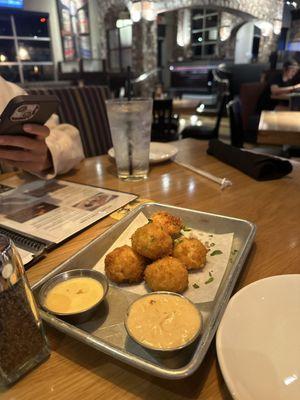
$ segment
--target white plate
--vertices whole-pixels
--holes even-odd
[[[178,150],[176,147],[167,143],[154,142],[150,142],[150,164],[154,164],[169,160],[170,159],[177,154]],[[113,158],[115,157],[114,151],[113,147],[108,150],[108,155]]]
[[[226,383],[234,399],[245,400],[300,400],[300,274],[276,276],[260,280],[247,286],[234,295],[228,304],[218,330],[216,344],[219,363]]]

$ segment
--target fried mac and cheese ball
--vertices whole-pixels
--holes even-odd
[[[181,219],[181,218],[172,215],[166,212],[157,212],[152,215],[152,219],[153,223],[161,225],[171,236],[179,234],[184,225]]]
[[[159,224],[150,223],[137,229],[132,236],[132,248],[139,254],[143,256],[152,260],[155,260],[168,255],[172,254],[173,248],[173,241],[171,237]]]
[[[170,291],[180,293],[184,291],[188,286],[188,273],[186,268],[181,261],[171,256],[167,256],[163,258],[158,260],[147,266],[146,270],[144,275],[146,284],[151,290],[156,291]]]
[[[106,255],[105,260],[105,270],[106,274],[111,281],[118,283],[137,283],[143,281],[144,270],[146,266],[146,259],[142,256],[136,253],[130,246],[124,245],[113,250],[113,251]]]
[[[206,262],[206,255],[207,251],[206,247],[202,244],[200,240],[193,238],[182,238],[175,244],[173,252],[173,256],[180,260],[184,264],[188,270],[192,270],[199,269],[203,268]]]

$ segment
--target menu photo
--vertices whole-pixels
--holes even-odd
[[[26,247],[22,246],[22,237],[35,239],[44,243],[49,247],[59,243],[137,198],[134,194],[120,192],[107,189],[84,185],[58,180],[52,180],[48,181],[38,180],[15,187],[10,180],[1,182],[0,193],[0,222],[1,234],[4,228],[15,235],[14,241],[19,234],[20,247]],[[29,240],[23,240],[27,244]]]

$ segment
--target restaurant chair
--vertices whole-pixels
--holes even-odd
[[[250,83],[243,83],[240,88],[240,92],[239,96],[241,107],[241,113],[242,123],[244,131],[251,132],[255,135],[255,132],[257,132],[259,120],[259,113],[257,110],[257,106],[260,98],[266,86],[266,83],[260,82],[252,82]]]
[[[300,111],[300,94],[299,92],[295,92],[290,95],[289,102],[289,107],[291,111]],[[285,150],[286,153],[289,158],[294,158],[292,157],[299,158],[300,156],[300,147],[298,146],[291,145],[286,147]]]
[[[241,148],[242,146],[243,148],[244,140],[244,132],[242,122],[241,106],[240,101],[238,98],[234,98],[236,99],[230,101],[226,106],[229,118],[230,126],[230,141],[232,146]]]
[[[153,102],[153,119],[151,133],[151,140],[159,142],[166,142],[176,140],[178,140],[178,132],[179,122],[178,117],[173,115],[173,110],[172,99],[162,99],[156,100],[156,98]]]
[[[266,153],[278,156],[286,157],[286,153],[282,147],[276,146],[266,146],[257,144],[257,132],[251,131],[245,131],[243,127],[242,115],[240,98],[236,97],[229,102],[226,106],[229,117],[230,127],[230,141],[232,146],[240,148],[243,148],[245,144],[251,144],[251,151],[259,153]]]
[[[289,109],[292,111],[300,111],[300,94],[299,92],[295,92],[290,95],[289,102]]]
[[[183,129],[181,133],[181,137],[184,138],[192,138],[200,140],[209,140],[214,138],[218,138],[219,134],[219,130],[221,121],[224,111],[226,103],[227,97],[228,96],[224,93],[221,97],[219,104],[219,107],[217,112],[217,116],[214,127],[208,126],[189,126]]]
[[[88,85],[109,85],[109,78],[106,69],[106,65],[105,60],[99,59],[79,59],[75,61],[62,61],[58,62],[58,80],[70,80],[76,86],[81,84]]]
[[[106,87],[98,86],[84,86],[86,87],[36,88],[26,89],[28,94],[37,95],[47,94],[56,95],[60,101],[58,112],[61,123],[67,123],[71,124],[79,129],[84,151],[86,157],[90,157],[105,154],[112,145],[112,141],[110,131],[106,110],[105,101],[109,93]]]
[[[219,65],[217,71],[219,75],[229,80],[229,91],[231,99],[240,94],[241,86],[246,83],[256,83],[260,82],[261,77],[264,72],[268,69],[268,64],[240,64],[224,63]]]

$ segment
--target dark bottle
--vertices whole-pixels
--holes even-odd
[[[0,235],[0,380],[6,384],[10,384],[16,381],[24,374],[48,357],[50,353],[36,304],[25,274],[21,259],[15,247],[10,239],[3,235]]]

